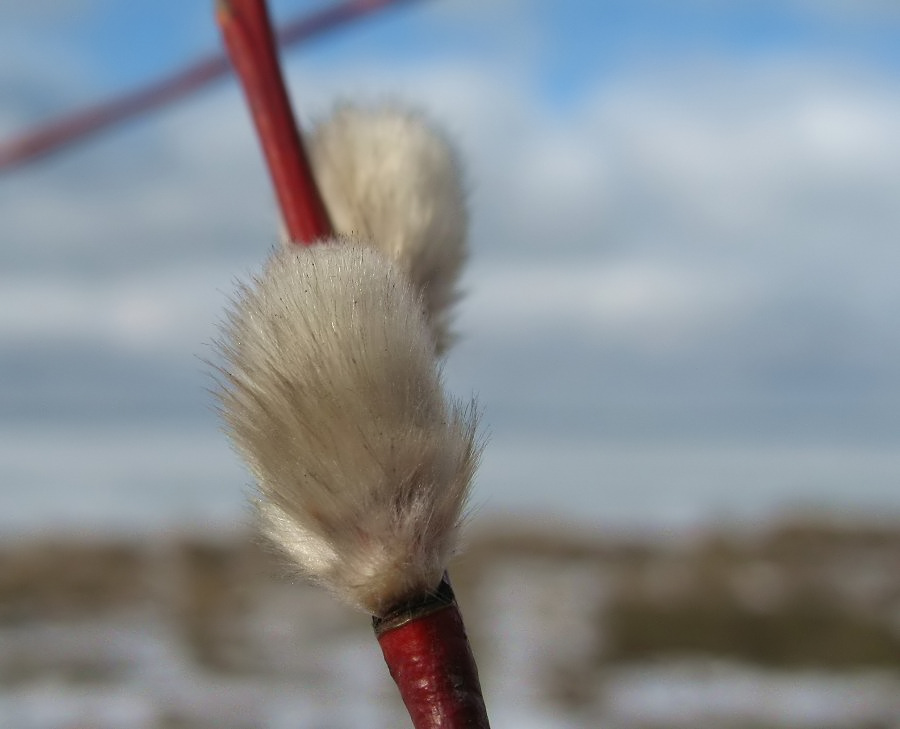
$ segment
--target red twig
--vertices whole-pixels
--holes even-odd
[[[462,619],[450,585],[446,577],[435,593],[427,597],[420,603],[407,609],[401,607],[390,618],[374,620],[375,631],[386,662],[416,729],[490,729],[476,665]]]
[[[267,11],[264,0],[219,0],[216,14],[230,56],[241,81],[265,155],[288,233],[292,241],[308,245],[332,233],[331,225],[312,173],[284,85]]]
[[[231,68],[227,58],[219,53],[202,58],[187,68],[119,97],[53,120],[21,135],[0,143],[0,171],[31,162],[120,122],[187,96],[213,81],[226,75]],[[280,44],[289,45],[303,41],[381,9],[414,0],[349,0],[308,16],[293,19],[278,30],[277,37]]]
[[[70,143],[96,133],[116,123],[185,96],[226,73],[228,69],[225,57],[209,57],[174,75],[123,96],[52,121],[20,136],[0,144],[0,170],[22,165],[45,156]]]

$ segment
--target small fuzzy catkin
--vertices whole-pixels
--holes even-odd
[[[452,145],[438,127],[420,113],[391,103],[367,108],[346,103],[338,106],[332,115],[313,127],[307,141],[312,168],[335,230],[363,238],[397,262],[405,270],[421,294],[440,354],[452,343],[450,307],[459,299],[458,278],[467,254],[468,216],[461,167]]]
[[[457,545],[459,529],[479,454],[474,408],[462,406],[445,398],[431,335],[420,298],[402,271],[381,253],[353,238],[275,251],[261,275],[239,288],[217,346],[224,358],[219,396],[228,433],[259,484],[258,508],[264,532],[296,562],[300,571],[350,604],[377,616],[436,587]]]

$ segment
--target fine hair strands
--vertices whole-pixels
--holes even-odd
[[[369,244],[345,235],[310,247],[282,247],[274,252],[261,273],[239,287],[216,345],[223,358],[218,395],[228,435],[259,483],[257,507],[264,533],[292,559],[301,573],[330,590],[344,602],[376,616],[414,596],[435,590],[455,549],[480,451],[476,436],[476,407],[455,402],[445,396],[433,338],[420,294],[397,264]]]
[[[346,102],[338,104],[330,116],[314,124],[306,140],[312,169],[336,232],[360,237],[400,264],[421,294],[440,355],[453,343],[451,307],[459,298],[458,279],[467,255],[468,215],[462,169],[455,148],[441,128],[420,111],[395,103],[361,106]]]

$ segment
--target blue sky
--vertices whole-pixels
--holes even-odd
[[[333,63],[344,65],[360,59],[412,63],[445,58],[515,63],[551,106],[578,99],[600,79],[646,65],[676,63],[695,57],[722,58],[752,62],[802,56],[896,71],[900,58],[900,14],[890,3],[841,1],[835,2],[765,2],[710,0],[588,2],[573,0],[553,3],[531,0],[480,3],[419,0],[308,44],[300,51],[309,66]],[[219,38],[207,4],[165,0],[153,3],[122,3],[109,0],[46,0],[4,10],[4,37],[74,60],[98,95],[113,89],[126,89],[175,68],[194,57],[218,48]],[[283,0],[269,4],[276,19],[283,20],[328,4]]]
[[[471,189],[472,257],[457,321],[462,340],[447,360],[447,383],[460,398],[477,393],[491,437],[476,495],[484,513],[544,513],[614,527],[690,525],[724,517],[745,523],[792,508],[895,514],[900,510],[900,294],[895,272],[900,269],[900,10],[891,2],[852,0],[574,2],[441,0],[412,3],[287,52],[288,77],[304,122],[322,116],[339,97],[369,102],[389,95],[423,107],[457,139]],[[225,81],[187,102],[0,179],[0,493],[0,509],[9,523],[103,525],[207,518],[241,520],[248,479],[217,431],[201,362],[233,281],[257,267],[274,241],[277,214],[238,89]],[[7,136],[35,122],[148,81],[218,47],[217,32],[207,3],[41,0],[0,8],[0,135]],[[287,18],[314,5],[286,0],[272,4],[277,18]]]

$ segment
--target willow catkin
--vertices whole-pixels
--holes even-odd
[[[459,529],[478,456],[474,410],[446,399],[436,361],[434,338],[424,314],[421,299],[403,272],[380,252],[351,238],[275,251],[260,275],[241,287],[227,317],[219,347],[224,359],[219,398],[229,435],[259,483],[259,512],[265,533],[295,561],[300,571],[350,604],[377,616],[404,600],[435,589],[457,544]]]
[[[467,254],[468,217],[462,171],[456,152],[445,134],[422,113],[394,104],[366,107],[345,103],[338,106],[332,115],[314,126],[307,140],[312,169],[336,231],[359,236],[392,258],[407,272],[423,299],[439,353],[443,353],[452,342],[451,307],[459,299],[458,278]]]

